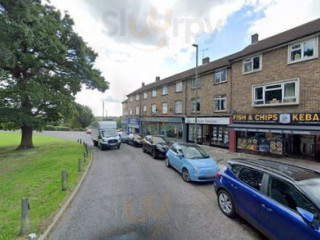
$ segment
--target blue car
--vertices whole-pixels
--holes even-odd
[[[192,181],[202,182],[209,181],[213,181],[215,175],[219,170],[217,165],[215,161],[210,157],[208,153],[199,146],[194,144],[180,143],[174,143],[168,151],[166,155],[165,163],[167,167],[171,167],[175,169],[182,174],[182,179],[187,182]]]
[[[270,239],[285,240],[320,240],[320,173],[299,167],[267,160],[233,159],[228,161],[227,165],[217,173],[214,183],[215,192],[217,193],[218,203],[221,210],[227,217],[234,217],[238,215],[244,218]]]

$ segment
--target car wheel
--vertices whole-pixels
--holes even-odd
[[[144,146],[142,146],[142,149],[143,153],[146,153],[146,150]]]
[[[96,148],[98,146],[98,142],[93,140],[93,144]]]
[[[121,144],[120,143],[117,147],[119,150],[121,145]]]
[[[224,190],[220,190],[217,195],[218,201],[219,206],[221,210],[226,216],[231,218],[235,217],[235,205],[233,200],[231,196],[228,192]]]
[[[168,157],[166,157],[165,161],[166,167],[170,168],[170,163]]]
[[[156,150],[154,148],[152,151],[152,156],[155,160],[156,158]]]
[[[182,179],[186,182],[190,182],[190,177],[189,173],[187,169],[183,169],[182,172]]]

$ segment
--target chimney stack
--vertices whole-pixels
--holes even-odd
[[[156,82],[160,81],[160,77],[158,75],[156,78]]]
[[[259,35],[256,33],[252,35],[251,38],[251,44],[254,44],[258,42],[259,41],[258,37],[259,39]]]
[[[146,86],[145,85],[144,81],[143,83],[142,81],[142,87]]]
[[[203,64],[208,64],[210,62],[210,58],[208,57],[202,59],[202,64],[205,65]]]

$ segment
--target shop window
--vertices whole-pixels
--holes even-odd
[[[198,112],[200,112],[200,98],[196,98],[198,99],[192,99],[191,102],[191,112],[194,113],[197,111]]]
[[[162,103],[162,114],[167,114],[168,112],[168,104],[166,103]]]
[[[226,95],[219,95],[221,96],[216,96],[214,100],[215,104],[215,108],[214,111],[226,111],[226,104],[227,106],[226,101],[227,103]]]
[[[269,132],[265,133],[247,132],[237,132],[237,148],[242,150],[246,150],[263,153],[269,153],[277,155],[282,155],[283,153],[283,138],[281,134],[278,134]]]
[[[167,95],[168,93],[168,87],[167,86],[163,86],[162,89],[162,95]]]
[[[175,104],[175,113],[177,114],[181,114],[182,112],[182,101],[176,101]]]
[[[289,81],[272,84],[270,84],[263,86],[253,86],[253,104],[254,106],[277,105],[298,104],[299,102],[299,79]]]
[[[244,74],[259,71],[262,69],[262,55],[258,56],[257,56],[245,59],[244,61],[243,59],[243,72]]]
[[[176,92],[182,92],[182,88],[183,86],[182,82],[178,82],[177,84],[176,82]]]
[[[211,145],[224,147],[228,147],[229,143],[229,132],[227,127],[225,126],[220,126],[216,125],[212,127],[211,138]]]
[[[215,83],[219,83],[226,82],[227,80],[227,69],[225,69],[227,68],[223,69],[214,73],[214,81]]]
[[[152,96],[153,98],[157,96],[157,91],[158,90],[154,89],[152,91]]]
[[[293,44],[289,46],[289,51],[288,49],[289,54],[288,55],[289,63],[293,63],[308,60],[313,59],[318,57],[318,48],[317,50],[318,42],[318,37],[310,39],[309,40],[298,43]]]
[[[198,78],[197,82],[196,79],[192,79],[191,86],[192,84],[192,89],[196,89],[196,85],[199,89],[201,85],[201,82],[199,78]]]

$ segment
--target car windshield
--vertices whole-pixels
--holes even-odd
[[[316,205],[320,208],[320,179],[310,179],[302,181],[299,185],[302,189]]]
[[[168,140],[162,137],[152,137],[153,144],[167,144],[168,142]]]
[[[111,137],[118,136],[118,134],[115,129],[103,129],[105,130],[101,130],[101,136],[104,137]]]
[[[201,147],[197,146],[181,146],[181,148],[185,158],[188,159],[197,159],[210,158],[209,154],[204,150]]]

